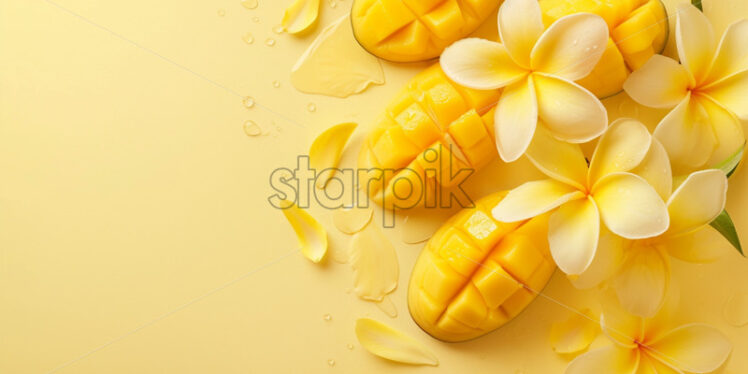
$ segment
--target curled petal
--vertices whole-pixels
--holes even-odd
[[[653,55],[640,69],[633,71],[625,82],[623,87],[627,94],[637,102],[648,107],[661,108],[672,108],[684,99],[687,94],[690,83],[690,77],[688,71],[675,60],[661,55]]]
[[[320,4],[320,0],[295,0],[285,11],[281,23],[282,27],[290,34],[296,34],[304,32],[316,22],[319,14]]]
[[[537,1],[531,0],[506,0],[500,8],[498,15],[498,28],[502,42],[508,50],[513,60],[519,65],[526,68],[530,69],[530,56],[532,49],[540,37],[543,33],[544,27],[540,5]]]
[[[604,176],[616,172],[628,171],[639,165],[648,153],[653,139],[645,125],[634,119],[623,118],[614,121],[600,139],[591,160],[589,174],[589,184],[593,185]]]
[[[716,47],[714,30],[711,24],[704,14],[691,4],[683,4],[677,8],[677,16],[675,36],[681,63],[684,64],[692,77],[693,83],[698,84],[702,82],[706,77],[712,61]]]
[[[514,222],[531,218],[549,211],[569,201],[582,198],[584,195],[576,189],[563,183],[553,180],[541,180],[528,182],[521,185],[508,193],[508,195],[492,210],[492,214],[495,219],[504,222]]]
[[[356,321],[355,331],[358,339],[362,346],[371,353],[380,357],[393,361],[407,364],[418,365],[425,365],[438,366],[439,362],[436,356],[428,348],[418,341],[411,337],[389,326],[377,321],[366,318],[361,318]]]
[[[669,158],[665,149],[658,139],[653,137],[651,145],[647,154],[640,164],[629,172],[643,178],[653,187],[664,201],[668,199],[672,191],[673,180],[672,171]]]
[[[577,13],[560,18],[544,32],[533,49],[531,55],[531,65],[533,70],[573,81],[579,80],[589,75],[599,61],[606,48],[609,36],[607,23],[600,16],[589,13]]]
[[[534,85],[532,76],[526,80],[520,81],[506,88],[502,94],[495,113],[494,121],[497,149],[503,161],[508,162],[515,161],[524,154],[533,138],[538,122],[538,111]]]
[[[686,234],[667,238],[664,244],[670,255],[683,261],[694,263],[710,263],[715,261],[725,255],[728,251],[728,246],[724,244],[724,237],[711,226],[705,226],[700,229]]]
[[[703,166],[710,158],[715,148],[716,142],[715,134],[709,122],[708,116],[696,97],[688,96],[667,115],[663,119],[657,126],[654,132],[655,137],[663,144],[673,164],[692,169]]]
[[[714,132],[717,144],[707,165],[711,166],[718,165],[737,153],[745,145],[746,139],[741,121],[730,111],[720,104],[708,97],[704,96],[699,96],[704,99],[699,101],[709,118]]]
[[[539,117],[555,137],[568,142],[577,143],[583,143],[591,140],[599,136],[606,130],[608,122],[607,110],[596,96],[584,88],[573,82],[543,74],[534,73],[537,95]]]
[[[710,223],[724,210],[728,185],[727,178],[722,170],[710,169],[695,172],[689,175],[685,181],[674,191],[668,202],[668,210],[670,217],[670,227],[668,231],[668,235],[675,235],[692,231]]]
[[[624,248],[624,239],[612,233],[603,226],[600,229],[600,236],[595,255],[593,260],[587,270],[571,281],[574,286],[579,289],[589,289],[597,286],[609,279],[617,272],[623,260]]]
[[[349,122],[336,125],[326,130],[315,139],[310,148],[309,157],[310,167],[318,172],[337,168],[345,145],[358,124]],[[322,173],[316,180],[316,184],[318,188],[324,188],[327,183],[332,177],[334,173]]]
[[[748,38],[748,19],[743,19],[730,25],[723,35],[709,75],[707,82],[714,82],[725,77],[748,70],[748,44],[745,43]]]
[[[653,247],[635,245],[628,253],[619,273],[614,282],[615,287],[619,301],[625,310],[635,315],[648,318],[654,316],[659,310],[663,303],[668,286],[670,275],[668,260],[659,250]]]
[[[579,356],[569,363],[564,374],[586,374],[595,373],[618,374],[633,374],[636,372],[640,355],[639,350],[631,349],[626,349],[616,346],[608,346],[591,351]]]
[[[588,308],[580,312],[575,312],[570,315],[568,319],[554,323],[551,328],[550,339],[553,350],[557,353],[562,354],[574,354],[586,350],[599,333],[599,324]]]
[[[548,236],[551,254],[558,267],[566,274],[575,275],[583,273],[589,266],[595,256],[600,232],[600,215],[593,199],[589,198],[575,200],[564,204],[555,212],[551,215],[549,221]]]
[[[283,208],[282,211],[288,221],[296,234],[302,253],[306,258],[315,263],[319,263],[324,257],[327,252],[328,246],[327,232],[321,224],[305,211],[301,209],[294,203],[283,199],[282,204]]]
[[[440,58],[440,64],[446,75],[455,82],[463,86],[480,90],[497,89],[508,85],[521,79],[527,75],[527,71],[517,66],[511,59],[505,47],[500,43],[478,38],[468,38],[459,41],[446,48]]]
[[[652,355],[672,366],[691,373],[708,373],[717,369],[724,363],[732,349],[731,344],[721,332],[711,326],[700,324],[689,324],[668,332],[656,339],[650,344]]]
[[[579,189],[584,189],[586,185],[587,171],[587,164],[583,153],[580,147],[575,144],[570,144],[559,140],[552,136],[549,131],[542,124],[537,129],[534,137],[527,151],[526,155],[539,170],[553,179],[560,181],[573,186]]]
[[[704,93],[734,113],[742,120],[748,120],[748,70],[731,76],[709,86],[704,89]]]
[[[653,237],[661,234],[666,231],[669,225],[669,219],[666,205],[654,189],[641,177],[628,173],[612,173],[603,178],[593,187],[592,194],[599,208],[602,219],[611,231],[627,239],[639,239]]]

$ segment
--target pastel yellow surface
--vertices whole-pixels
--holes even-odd
[[[298,253],[296,239],[281,212],[269,206],[267,178],[275,167],[295,167],[296,159],[323,130],[336,123],[355,120],[367,131],[385,103],[426,65],[400,66],[384,64],[388,84],[344,100],[300,94],[292,89],[287,74],[319,29],[300,39],[272,32],[287,2],[261,0],[258,9],[246,10],[237,0],[201,1],[105,1],[61,0],[57,3],[159,55],[152,54],[45,1],[11,0],[0,2],[0,171],[0,372],[10,373],[104,373],[332,373],[496,373],[562,373],[568,361],[554,353],[547,339],[551,324],[566,315],[567,310],[541,296],[508,325],[482,338],[459,344],[442,343],[427,337],[405,312],[407,283],[421,247],[401,244],[399,229],[383,230],[397,250],[401,269],[398,289],[391,296],[401,313],[391,320],[374,305],[345,292],[352,282],[350,265],[314,265]],[[748,292],[748,262],[732,252],[712,265],[700,266],[673,263],[673,275],[683,295],[682,319],[709,323],[724,331],[735,347],[727,369],[742,374],[748,366],[746,330],[729,325],[722,317],[722,306],[736,291]],[[399,366],[369,354],[356,343],[354,322],[363,316],[381,320],[427,345],[441,361],[438,367]],[[468,188],[477,196],[512,187],[529,178],[540,178],[525,161],[512,165],[492,164]],[[727,206],[743,238],[748,238],[748,173],[744,170],[732,178]],[[579,309],[596,305],[587,293],[577,291],[557,272],[543,294]],[[662,114],[618,97],[606,101],[613,117],[637,112],[653,126]],[[351,2],[345,0],[332,10],[324,1],[319,25],[326,25],[345,14]],[[712,0],[729,6],[729,11],[713,12],[731,18],[748,17],[748,2]],[[271,134],[251,139],[243,134],[242,124],[251,118]],[[313,207],[311,211],[330,232],[334,232],[330,212]],[[252,95],[258,104],[249,111],[240,103],[244,95]],[[341,165],[355,166],[356,152],[345,152]],[[250,31],[257,41],[247,46],[240,37]],[[362,137],[354,137],[348,148],[357,149]],[[268,37],[278,41],[272,48],[263,43]],[[381,212],[377,212],[371,223],[381,223]],[[599,337],[592,347],[610,343]],[[307,111],[309,102],[317,105],[314,114]],[[208,78],[226,90],[194,74]]]

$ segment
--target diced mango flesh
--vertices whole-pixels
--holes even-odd
[[[356,38],[363,47],[373,54],[386,60],[401,62],[423,61],[438,57],[444,49],[455,41],[468,35],[480,26],[500,4],[502,0],[355,0],[351,14],[354,33]]]
[[[408,290],[408,303],[411,315],[423,330],[438,339],[452,342],[468,340],[497,329],[521,312],[545,286],[555,269],[548,247],[547,236],[548,216],[543,215],[524,222],[506,223],[498,222],[491,217],[491,210],[507,193],[501,192],[479,200],[474,208],[466,209],[458,213],[439,229],[423,250],[414,268]]]

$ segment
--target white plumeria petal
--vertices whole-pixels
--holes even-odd
[[[602,178],[592,189],[592,194],[598,206],[603,221],[611,231],[627,239],[640,239],[652,237],[659,235],[666,231],[669,225],[669,218],[666,205],[654,189],[641,177],[628,173],[613,173]]]
[[[692,169],[701,167],[708,161],[714,151],[716,144],[716,138],[709,121],[708,116],[696,97],[688,96],[680,104],[661,120],[654,132],[654,136],[663,144],[674,166],[681,166],[687,169]]]
[[[630,349],[626,349],[616,346],[609,346],[596,349],[579,356],[569,363],[564,374],[596,374],[600,373],[611,374],[636,374],[640,354],[639,350]]]
[[[694,263],[711,263],[721,258],[729,252],[730,248],[721,233],[711,226],[708,225],[689,233],[672,237],[663,238],[663,247],[667,249],[670,255],[683,261]]]
[[[725,208],[728,185],[727,176],[721,170],[710,169],[695,172],[689,175],[685,181],[674,191],[667,204],[670,218],[670,227],[667,235],[676,235],[693,231],[708,224],[718,216]]]
[[[745,145],[746,141],[742,123],[736,115],[709,97],[704,95],[700,95],[700,104],[705,111],[710,121],[716,140],[716,147],[706,164],[710,166],[718,165],[735,154]]]
[[[748,19],[743,19],[730,25],[723,35],[718,48],[718,51],[714,58],[707,82],[714,82],[725,77],[748,70],[748,43],[745,42],[748,40]]]
[[[600,231],[600,236],[596,253],[593,260],[587,269],[577,277],[570,277],[571,282],[577,289],[589,289],[595,287],[608,280],[617,272],[623,259],[625,240],[619,236],[612,233],[602,225]]]
[[[634,100],[640,104],[655,108],[672,108],[682,101],[688,93],[690,82],[689,72],[675,60],[661,55],[654,55],[639,69],[632,72],[623,85],[624,90]]]
[[[498,14],[498,29],[502,42],[508,50],[511,57],[518,65],[528,69],[530,68],[530,54],[537,41],[543,33],[544,27],[541,8],[538,2],[534,0],[506,0],[500,8]]]
[[[619,273],[615,279],[614,284],[619,301],[625,310],[634,315],[648,318],[653,316],[658,312],[664,301],[669,282],[670,273],[668,260],[657,248],[635,244],[627,253]]]
[[[583,153],[581,149],[578,145],[561,141],[552,136],[550,132],[542,124],[536,130],[535,135],[526,153],[531,162],[543,173],[554,179],[573,186],[581,190],[585,190],[587,173],[587,164]]]
[[[704,88],[703,92],[710,97],[731,111],[742,120],[748,120],[748,70],[733,75]]]
[[[708,73],[716,48],[715,34],[711,24],[704,14],[691,4],[681,4],[677,9],[675,38],[681,63],[685,66],[692,78],[692,83],[699,84],[704,81]]]
[[[539,117],[554,136],[567,142],[576,143],[583,143],[591,140],[601,135],[606,130],[608,123],[607,110],[596,96],[586,89],[575,83],[567,80],[545,74],[534,73],[536,87]]]
[[[604,19],[591,13],[575,13],[561,18],[551,25],[542,35],[533,49],[531,55],[531,65],[533,70],[575,81],[583,78],[590,74],[599,61],[606,48],[609,36],[608,27]]]
[[[721,332],[710,326],[699,324],[688,324],[672,330],[657,338],[650,344],[652,355],[674,367],[690,373],[709,373],[719,368],[727,359],[732,349],[731,344]]]
[[[664,147],[657,138],[653,137],[651,145],[647,154],[640,164],[629,172],[639,176],[646,180],[657,192],[664,201],[668,199],[672,191],[673,181],[673,176],[670,161],[667,153]]]
[[[462,86],[480,90],[498,89],[506,86],[523,78],[529,73],[515,64],[510,57],[505,47],[500,43],[478,38],[468,38],[456,42],[444,50],[440,60],[440,64],[446,75],[452,80]]]
[[[652,137],[647,128],[640,122],[634,119],[622,118],[613,122],[599,140],[590,163],[589,176],[589,185],[593,185],[602,177],[611,173],[628,171],[639,165],[645,158],[652,144]]]
[[[560,182],[551,179],[527,182],[509,192],[505,198],[492,210],[493,217],[499,221],[506,222],[514,222],[528,219],[547,212],[569,201],[582,198],[585,196],[575,188]]]
[[[565,273],[571,275],[577,275],[582,273],[589,267],[595,256],[600,232],[600,215],[593,199],[587,198],[568,202],[562,205],[549,219],[548,236],[551,254],[558,267]]]
[[[495,112],[494,123],[497,148],[500,156],[506,162],[514,162],[525,153],[535,133],[538,120],[538,111],[534,85],[532,75],[525,80],[520,81],[505,88],[501,96]]]

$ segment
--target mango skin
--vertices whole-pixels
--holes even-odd
[[[355,0],[352,7],[351,18],[355,37],[367,51],[385,60],[396,62],[405,62],[424,61],[438,57],[444,49],[455,41],[467,36],[480,26],[503,1],[491,0]]]
[[[507,192],[499,192],[479,200],[474,208],[464,209],[448,220],[428,242],[419,257],[412,273],[408,290],[408,304],[410,313],[415,322],[426,332],[437,339],[448,342],[458,342],[472,339],[488,333],[506,324],[526,308],[549,281],[556,268],[550,254],[547,237],[548,213],[523,222],[502,223],[492,219],[491,209],[506,196]]]

